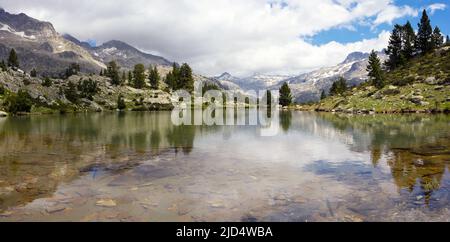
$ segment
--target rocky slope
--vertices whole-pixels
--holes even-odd
[[[410,61],[406,66],[387,73],[386,76],[387,85],[383,88],[379,90],[367,83],[361,85],[353,88],[342,95],[332,96],[327,98],[316,104],[305,106],[298,106],[297,109],[341,112],[354,113],[398,113],[421,112],[450,112],[450,47],[444,47],[425,56],[417,57]]]
[[[285,81],[290,85],[295,101],[301,103],[310,102],[319,100],[322,90],[328,91],[334,81],[341,76],[347,79],[350,85],[357,85],[367,80],[367,73],[366,69],[368,62],[369,53],[355,52],[348,55],[348,57],[341,63],[335,66],[323,68],[318,70],[293,77],[278,75],[259,75],[257,74],[249,77],[241,78],[235,77],[228,73],[224,73],[219,76],[213,78],[233,90],[241,90],[245,91],[250,90],[278,90]],[[386,55],[379,51],[379,55],[382,60],[386,60]]]
[[[283,75],[269,75],[255,74],[251,76],[241,78],[233,76],[226,72],[221,75],[214,78],[224,85],[228,87],[232,90],[239,90],[246,91],[253,90],[257,91],[262,90],[266,90],[273,86],[277,84],[281,81],[289,78],[289,76]]]
[[[70,41],[85,48],[95,59],[103,63],[107,63],[111,61],[115,61],[123,68],[127,69],[131,69],[137,64],[144,64],[145,66],[156,65],[162,65],[169,66],[173,63],[162,57],[149,54],[145,53],[126,43],[121,41],[115,40],[109,41],[99,46],[93,47],[86,42],[82,42],[70,35],[67,34],[63,37]]]
[[[57,33],[52,24],[34,19],[24,14],[11,14],[0,8],[0,59],[6,59],[11,48],[15,48],[18,54],[22,70],[29,71],[35,67],[39,74],[48,75],[53,75],[58,74],[70,65],[70,63],[76,62],[80,64],[82,71],[89,72],[96,72],[105,66],[103,63],[93,58],[91,54],[82,47],[74,43],[67,40]]]
[[[307,73],[281,81],[289,84],[296,102],[301,103],[316,101],[318,101],[323,90],[328,92],[332,85],[339,77],[343,77],[347,80],[349,85],[353,86],[361,84],[367,80],[367,73],[366,68],[368,64],[368,53],[355,52],[348,55],[348,57],[341,63],[335,66],[323,68],[313,72]],[[381,60],[385,61],[386,56],[383,52],[378,53]],[[271,89],[278,89],[283,84],[280,83]]]

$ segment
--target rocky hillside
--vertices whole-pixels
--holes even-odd
[[[293,93],[296,102],[301,103],[319,101],[322,90],[329,91],[333,82],[340,77],[344,77],[351,86],[359,85],[367,80],[367,73],[366,69],[368,62],[368,53],[355,52],[348,55],[348,57],[341,63],[335,66],[323,68],[313,72],[307,73],[282,81],[288,83]],[[380,52],[378,55],[383,61],[387,58],[385,54]],[[277,89],[281,87],[282,83],[278,83],[273,89]]]
[[[165,110],[173,108],[170,94],[162,90],[136,89],[129,86],[115,86],[110,83],[110,79],[102,76],[87,74],[82,74],[71,76],[67,80],[57,79],[51,79],[49,84],[46,84],[44,79],[30,77],[29,75],[9,69],[8,71],[0,71],[0,111],[8,111],[8,97],[12,95],[16,95],[20,90],[25,91],[29,94],[32,107],[31,113],[79,112],[82,111],[93,111],[97,112],[117,109],[117,102],[119,95],[123,96],[128,109],[141,111],[146,110]],[[96,85],[96,91],[92,93],[91,97],[83,95],[81,87],[84,81],[94,81]],[[78,98],[73,98],[71,93],[68,92],[69,87],[69,83],[73,83],[76,88],[75,91]],[[164,89],[164,83],[161,83],[161,89]]]
[[[127,69],[131,69],[137,64],[144,64],[145,66],[156,65],[160,65],[171,66],[173,63],[162,57],[149,54],[143,52],[124,42],[116,40],[109,41],[99,46],[93,47],[86,42],[82,42],[70,35],[67,34],[63,36],[68,40],[76,44],[81,46],[87,50],[97,60],[103,63],[107,63],[111,61],[115,61],[123,68]]]
[[[319,101],[322,90],[328,91],[333,83],[337,78],[342,77],[348,80],[349,84],[355,86],[367,81],[367,73],[366,69],[368,62],[369,53],[355,52],[348,55],[346,59],[341,63],[335,66],[323,68],[318,70],[293,77],[282,75],[261,75],[257,74],[249,77],[241,78],[233,76],[227,72],[219,76],[214,78],[227,87],[232,90],[241,90],[245,91],[250,90],[278,90],[284,82],[288,83],[292,91],[293,96],[296,102],[301,103]],[[383,52],[378,52],[379,56],[384,61],[387,57]]]
[[[321,101],[320,103],[308,106],[298,106],[299,109],[356,113],[394,113],[417,112],[450,112],[450,47],[443,47],[427,55],[414,58],[403,67],[397,69],[386,74],[386,80],[388,84],[383,89],[379,90],[367,83],[361,85],[350,90],[342,95],[331,96]]]
[[[165,58],[145,53],[126,43],[116,40],[109,41],[99,46],[93,47],[89,43],[83,42],[68,34],[61,35],[56,31],[51,23],[37,20],[24,14],[11,14],[0,8],[0,59],[6,59],[12,47],[18,52],[20,68],[28,72],[35,68],[40,75],[56,76],[61,73],[72,63],[77,63],[81,66],[81,71],[87,73],[97,73],[102,69],[106,68],[106,63],[115,60],[123,69],[132,69],[136,64],[169,66],[173,64]]]
[[[0,8],[0,59],[7,59],[11,47],[17,50],[22,70],[29,71],[34,68],[43,75],[60,73],[72,63],[76,62],[80,64],[82,70],[86,72],[96,72],[105,66],[103,63],[93,58],[91,54],[82,47],[74,43],[67,40],[57,33],[52,24],[34,19],[24,14],[11,14]]]
[[[225,87],[229,90],[235,90],[243,93],[247,91],[252,90],[258,91],[271,89],[280,82],[289,78],[289,76],[283,75],[269,75],[255,74],[251,76],[241,78],[233,76],[226,72],[221,75],[211,78],[216,80],[221,83],[221,85]]]

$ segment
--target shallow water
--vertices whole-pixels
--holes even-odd
[[[54,116],[11,117],[0,120],[0,221],[446,221],[450,220],[450,115],[383,115],[351,116],[302,112],[282,112],[274,121],[280,123],[280,130],[275,136],[263,137],[259,126],[173,126],[168,112],[118,114],[114,113]]]

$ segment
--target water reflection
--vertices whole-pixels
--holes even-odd
[[[277,120],[282,131],[272,137],[259,137],[257,126],[173,126],[169,112],[115,114],[117,113],[53,116],[12,117],[0,120],[0,210],[29,203],[39,198],[51,197],[61,184],[71,184],[87,173],[102,171],[119,175],[131,170],[135,172],[137,177],[131,177],[132,184],[170,177],[174,181],[182,183],[178,191],[192,190],[209,198],[214,195],[208,189],[207,183],[219,183],[213,190],[235,191],[249,184],[248,179],[258,181],[255,186],[241,193],[264,200],[271,191],[267,191],[269,184],[275,190],[286,190],[287,197],[297,192],[309,195],[315,208],[320,197],[342,192],[336,186],[336,182],[353,191],[365,191],[376,196],[386,183],[395,186],[398,199],[413,207],[446,208],[450,203],[449,191],[450,187],[449,167],[450,163],[450,117],[445,115],[377,115],[355,116],[281,111]],[[321,180],[320,188],[314,187],[307,191],[295,185],[302,179]],[[202,186],[190,189],[182,179],[202,182]],[[130,180],[118,176],[111,184],[123,184]],[[249,116],[251,110],[236,110]],[[353,200],[339,193],[339,199]],[[163,157],[166,163],[157,163]],[[179,196],[185,198],[184,192],[179,192]],[[238,115],[234,112],[235,118],[243,118]],[[195,204],[206,197],[200,197]],[[151,165],[142,164],[151,161]]]

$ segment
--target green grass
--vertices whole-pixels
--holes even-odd
[[[382,89],[378,90],[366,83],[351,90],[340,96],[332,96],[327,98],[316,104],[308,105],[307,108],[312,109],[318,109],[323,111],[342,110],[363,110],[379,112],[408,112],[446,111],[450,111],[450,102],[447,101],[450,96],[450,49],[446,50],[441,50],[419,57],[414,58],[405,66],[397,69],[386,74],[386,80],[388,84]],[[423,96],[422,104],[415,104],[409,100],[414,96]],[[435,77],[437,83],[433,84],[429,84],[424,81],[430,77]],[[393,89],[389,88],[392,85],[396,87]]]

